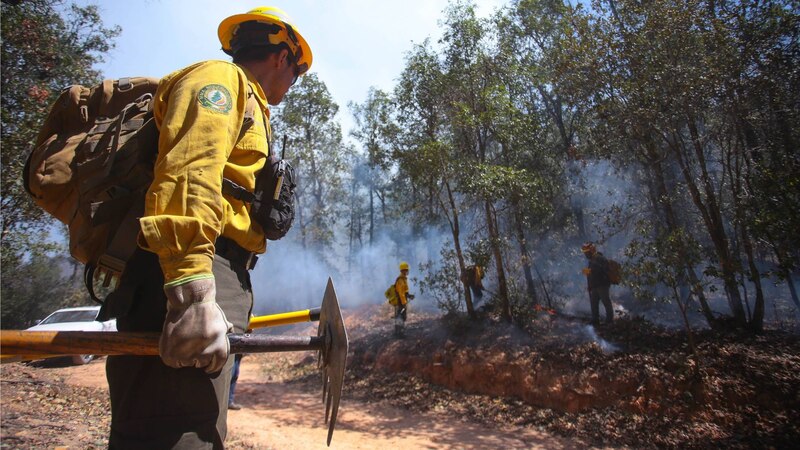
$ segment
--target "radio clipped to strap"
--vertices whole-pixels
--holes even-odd
[[[222,185],[222,193],[250,205],[249,214],[252,221],[260,225],[266,238],[270,240],[279,240],[287,234],[292,224],[294,216],[294,190],[296,186],[294,179],[294,171],[289,162],[271,153],[267,158],[264,166],[257,175],[253,192],[227,178],[223,178]]]

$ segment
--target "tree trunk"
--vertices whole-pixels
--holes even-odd
[[[697,129],[690,118],[688,125],[691,134],[698,165],[701,171],[701,179],[708,204],[703,201],[703,197],[697,184],[688,166],[679,143],[673,146],[673,150],[690,194],[693,202],[700,212],[708,234],[714,246],[720,266],[725,290],[728,297],[729,305],[734,318],[741,327],[746,325],[745,313],[736,280],[736,265],[730,253],[727,236],[725,232],[721,216],[706,165]]]
[[[699,366],[699,356],[694,340],[693,332],[690,324],[688,319],[687,310],[687,305],[684,304],[679,294],[674,286],[672,287],[673,295],[680,310],[684,323],[685,328],[687,333],[687,340],[692,354],[697,358],[697,362]],[[699,369],[696,364],[695,369],[696,374]]]
[[[763,321],[765,313],[765,301],[762,288],[760,273],[755,263],[752,243],[746,227],[741,227],[742,242],[748,262],[748,266],[750,271],[750,279],[754,285],[756,292],[756,297],[752,317],[749,325],[752,330],[759,332],[763,330]]]
[[[517,239],[520,250],[521,260],[523,272],[525,278],[528,296],[531,298],[533,305],[538,305],[539,303],[536,293],[531,267],[531,260],[524,232],[523,221],[516,202],[514,203],[514,211]]]
[[[375,214],[374,203],[374,183],[371,178],[369,189],[369,242],[370,246],[374,245],[374,218]]]
[[[798,299],[798,294],[791,276],[791,273],[787,273],[786,281],[789,289],[791,297],[798,309],[798,314],[800,314],[800,299]]]
[[[551,298],[545,285],[544,280],[541,274],[533,263],[531,263],[531,264],[533,268],[536,273],[542,287],[542,290],[545,296],[547,303],[548,308],[552,309],[553,307],[552,303]]]
[[[295,192],[295,212],[296,210],[297,223],[299,227],[300,233],[301,246],[304,250],[307,249],[306,238],[306,234],[307,224],[304,217],[303,199],[299,192]]]
[[[653,162],[647,166],[651,175],[651,180],[656,184],[650,188],[655,190],[655,198],[651,199],[654,209],[660,205],[665,219],[667,231],[671,233],[677,230],[679,226],[677,218],[672,205],[672,201],[665,182],[663,168],[660,161],[660,156],[651,143],[649,149],[648,159]],[[697,300],[701,307],[701,311],[710,327],[714,328],[716,320],[705,296],[694,268],[690,264],[686,264],[683,268],[683,272],[688,279],[691,286],[691,292]]]
[[[460,243],[460,228],[457,204],[453,196],[449,183],[445,180],[444,182],[448,196],[448,208],[452,213],[452,218],[450,222],[454,245],[459,265],[459,274],[465,273],[466,267],[462,249]],[[477,318],[472,300],[471,294],[466,277],[459,277],[464,289],[465,305],[467,309],[468,316],[473,319]]]
[[[775,243],[773,239],[769,237],[770,245],[777,259],[781,276],[781,277],[785,279],[793,302],[797,308],[798,313],[800,316],[800,300],[792,278],[792,274],[786,261],[786,255],[779,245]]]
[[[351,183],[350,202],[350,217],[348,233],[348,272],[352,272],[352,266],[355,253],[354,245],[356,228],[357,208],[355,200],[357,189],[357,182],[354,176]]]
[[[491,202],[486,199],[485,208],[487,219],[488,231],[497,271],[498,281],[498,294],[501,305],[501,317],[508,322],[512,322],[513,318],[511,311],[504,265],[502,255],[502,251],[500,247],[500,239],[497,227],[496,218]]]

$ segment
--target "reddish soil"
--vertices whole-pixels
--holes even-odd
[[[405,339],[393,339],[387,309],[373,306],[345,310],[351,350],[339,417],[331,448],[371,449],[389,445],[399,448],[555,448],[622,447],[645,448],[791,448],[800,438],[800,345],[796,336],[772,332],[758,334],[698,332],[698,355],[689,357],[683,332],[660,329],[640,320],[622,320],[596,331],[578,320],[546,315],[523,327],[504,325],[490,319],[473,322],[447,320],[417,312],[411,314]],[[0,435],[3,448],[104,448],[109,421],[103,358],[84,366],[9,363],[2,366],[2,417]],[[236,399],[245,409],[229,412],[229,449],[298,449],[325,448],[326,429],[315,358],[306,352],[245,356]],[[288,327],[284,333],[313,334],[312,325]]]
[[[97,360],[85,366],[69,366],[57,364],[31,366],[15,363],[2,366],[2,448],[104,448],[109,422],[107,392],[103,360]],[[226,447],[230,449],[303,449],[326,448],[327,427],[324,423],[324,407],[321,402],[321,391],[310,382],[292,382],[290,377],[309,373],[312,365],[307,361],[299,363],[306,354],[284,356],[250,355],[243,359],[236,401],[245,406],[241,410],[229,412],[229,432]],[[392,405],[390,401],[365,402],[343,398],[331,448],[350,449],[373,449],[388,445],[401,448],[570,448],[569,441],[537,430],[518,427],[496,429],[431,412],[417,414]]]

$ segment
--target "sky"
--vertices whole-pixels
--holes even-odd
[[[404,65],[404,55],[411,50],[414,43],[421,43],[428,37],[435,43],[440,37],[440,23],[448,0],[295,0],[291,1],[155,0],[139,0],[132,2],[121,0],[77,0],[78,4],[98,4],[105,26],[120,25],[123,31],[116,41],[116,47],[98,67],[106,78],[118,78],[128,76],[146,76],[159,77],[196,62],[208,59],[230,59],[220,49],[217,33],[218,24],[228,16],[245,12],[257,6],[277,6],[287,13],[310,45],[314,56],[311,72],[316,72],[340,107],[339,120],[346,135],[353,122],[348,107],[349,102],[362,103],[371,86],[387,91],[393,89]],[[509,0],[477,0],[478,16],[485,18]]]

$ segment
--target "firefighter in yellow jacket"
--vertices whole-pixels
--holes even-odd
[[[414,299],[414,295],[410,294],[407,279],[409,271],[409,266],[407,262],[401,262],[399,266],[400,273],[395,282],[395,289],[397,297],[397,301],[395,305],[395,333],[398,337],[402,337],[404,334],[405,323],[407,319],[407,311],[409,301]]]
[[[140,220],[139,249],[128,263],[118,289],[108,297],[107,304],[121,331],[160,331],[159,357],[109,356],[107,366],[112,415],[109,448],[222,448],[226,433],[227,403],[232,362],[226,333],[245,331],[254,299],[249,274],[267,244],[262,228],[251,220],[249,204],[223,192],[223,177],[252,192],[270,149],[269,105],[278,105],[290,87],[311,67],[312,57],[310,47],[284,12],[276,8],[261,7],[224,19],[217,30],[223,51],[232,57],[232,62],[204,61],[169,74],[161,80],[154,99],[154,115],[160,134],[153,182],[146,195],[144,213]]]

